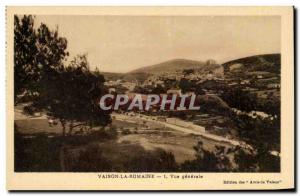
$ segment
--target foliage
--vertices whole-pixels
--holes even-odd
[[[17,103],[17,95],[27,92],[31,94],[39,90],[38,83],[42,76],[44,70],[47,70],[51,68],[59,69],[63,67],[63,61],[68,54],[66,50],[67,46],[67,39],[58,36],[58,30],[52,31],[44,24],[41,24],[36,30],[34,27],[34,17],[30,15],[26,16],[25,14],[21,19],[19,16],[15,15],[14,20],[14,80],[15,82],[14,87],[15,103]]]
[[[254,172],[258,171],[257,160],[256,162],[255,157],[253,153],[246,152],[245,150],[239,147],[236,150],[235,148],[234,160],[236,163],[238,167],[237,170],[239,172]]]
[[[255,95],[243,90],[244,89],[238,88],[233,88],[225,90],[221,97],[230,107],[236,108],[243,111],[249,112],[257,109],[257,99]]]
[[[257,55],[243,58],[234,60],[223,64],[225,72],[229,72],[230,68],[231,65],[235,64],[239,64],[239,63],[244,65],[241,71],[245,72],[250,71],[265,71],[273,73],[280,74],[281,56],[280,54],[266,54],[264,55]]]
[[[146,150],[139,145],[135,145],[125,146],[129,148],[127,152],[123,147],[116,144],[108,144],[104,146],[100,146],[96,144],[91,144],[86,146],[84,150],[79,153],[78,159],[75,161],[70,163],[69,166],[68,171],[72,171],[97,172],[161,172],[166,172],[177,171],[177,165],[174,158],[174,154],[166,152],[160,149],[158,149],[151,151]],[[116,151],[120,156],[115,157],[112,153]],[[68,158],[68,160],[75,160],[71,158]]]
[[[188,80],[184,78],[182,78],[179,82],[179,87],[182,91],[183,93],[187,93],[186,92],[191,90],[193,87],[192,83]]]
[[[242,172],[280,172],[280,157],[278,156],[273,155],[266,151],[261,148],[254,153],[249,153],[242,149],[237,150],[234,155],[234,159],[238,167],[237,171]]]
[[[259,117],[253,118],[246,115],[237,115],[232,118],[236,125],[239,137],[244,141],[245,141],[253,147],[254,152],[250,153],[244,153],[241,149],[236,152],[235,158],[239,166],[241,171],[256,170],[262,172],[280,172],[280,157],[275,155],[270,154],[270,152],[275,151],[280,152],[280,121],[276,119],[270,118],[263,118]]]
[[[185,69],[181,72],[185,75],[189,75],[194,73],[196,71],[193,69]]]
[[[266,113],[271,115],[276,118],[278,119],[276,120],[280,119],[281,114],[280,113],[280,104],[281,106],[280,100],[279,98],[272,96],[270,96],[266,99],[259,99],[258,103],[257,104],[257,109],[258,111],[262,111],[266,112]]]
[[[72,129],[76,126],[94,126],[105,125],[111,121],[108,111],[102,111],[98,105],[99,99],[106,91],[103,85],[104,81],[103,76],[96,72],[89,71],[86,56],[78,56],[71,61],[70,65],[59,70],[53,69],[48,69],[44,75],[48,77],[43,77],[40,82],[40,95],[33,102],[32,106],[46,111],[48,116],[49,116],[60,121],[62,125],[64,134],[65,132],[66,123],[70,121],[69,128],[69,134],[72,134]]]
[[[254,94],[247,91],[245,91],[241,88],[226,88],[228,89],[224,89],[224,91],[221,96],[222,99],[231,107],[236,108],[240,110],[248,112],[257,110],[258,111],[262,111],[275,117],[279,118],[280,116],[280,99],[276,97],[272,96],[270,96],[266,99],[260,99]]]
[[[240,138],[256,148],[263,148],[269,150],[269,151],[274,150],[278,150],[281,148],[279,147],[280,141],[280,121],[271,117],[269,118],[263,118],[258,116],[255,118],[253,118],[247,115],[233,115],[232,119],[236,125],[238,132]]]
[[[71,134],[74,127],[79,125],[90,126],[107,125],[110,121],[109,113],[100,110],[98,104],[100,96],[105,93],[105,89],[103,85],[104,81],[104,77],[98,72],[93,72],[89,70],[89,66],[86,55],[79,55],[72,60],[68,66],[63,65],[65,58],[70,54],[66,51],[67,45],[67,39],[58,36],[58,30],[51,31],[43,22],[37,30],[34,29],[34,16],[25,16],[21,19],[15,15],[14,30],[15,36],[14,41],[15,57],[14,55],[15,65],[15,95],[25,92],[32,92],[35,96],[32,97],[32,105],[25,108],[27,112],[31,113],[38,110],[43,110],[51,117],[60,121],[63,128],[63,135],[65,135],[66,122],[70,122],[69,127],[69,133]],[[75,122],[80,122],[81,124],[74,125]]]
[[[197,145],[194,148],[196,152],[196,159],[191,161],[187,161],[182,164],[181,166],[181,170],[187,172],[187,171],[192,172],[227,172],[231,171],[232,167],[231,163],[228,157],[227,158],[227,153],[224,147],[220,146],[216,146],[216,150],[214,152],[210,152],[210,151],[204,149],[203,146],[202,142],[199,141]]]
[[[166,93],[167,91],[168,90],[161,85],[159,84],[151,90],[151,94],[157,94],[157,95]]]
[[[229,112],[230,114],[230,108],[227,104],[226,102],[225,102],[219,97],[215,95],[199,95],[201,96],[197,96],[197,100],[199,104],[200,102],[200,111],[206,113],[222,115],[227,115]]]
[[[14,158],[15,156],[14,167],[16,172],[50,172],[61,171],[59,154],[62,142],[60,138],[48,138],[47,135],[40,134],[33,138],[26,138],[20,134],[15,131],[14,144]]]
[[[134,93],[143,94],[149,94],[150,93],[150,89],[146,87],[136,86],[135,87],[133,90]]]
[[[31,138],[27,138],[22,135],[18,132],[18,128],[15,124],[14,150],[15,148],[15,172],[57,172],[61,171],[61,163],[62,157],[61,155],[63,147],[67,146],[73,148],[79,147],[87,145],[92,142],[103,142],[108,140],[115,139],[117,135],[116,131],[112,129],[105,131],[101,130],[92,132],[86,135],[74,135],[67,137],[63,137],[59,135],[52,137],[48,137],[48,135],[43,133],[36,134]]]

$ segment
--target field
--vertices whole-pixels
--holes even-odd
[[[116,137],[107,139],[107,135],[103,134],[104,138],[98,137],[94,137],[92,140],[84,139],[85,137],[79,135],[75,137],[73,136],[69,139],[73,145],[67,145],[68,152],[64,154],[65,164],[69,171],[75,168],[73,159],[79,159],[80,153],[81,153],[91,146],[97,146],[101,151],[101,157],[105,157],[106,161],[111,161],[115,164],[122,164],[131,159],[133,153],[138,156],[144,153],[157,153],[160,149],[165,151],[167,153],[173,153],[176,164],[180,164],[186,161],[195,159],[195,152],[194,147],[199,141],[203,141],[203,147],[208,150],[211,151],[215,149],[215,145],[231,146],[227,143],[214,141],[207,138],[192,134],[188,134],[180,131],[171,129],[151,122],[127,122],[114,119],[111,126],[116,132]],[[60,137],[62,130],[60,123],[53,125],[49,124],[47,119],[42,117],[30,118],[21,115],[16,112],[19,120],[15,120],[18,132],[26,142],[27,147],[27,152],[34,151],[35,150],[30,148],[45,148],[45,151],[41,153],[51,156],[60,156],[59,149],[54,150],[55,148],[59,148],[59,146],[52,146],[52,144],[56,137]],[[36,146],[27,144],[28,143],[34,143],[40,135],[44,135],[43,140],[45,143],[37,147]],[[41,146],[48,143],[53,148],[53,152],[47,152],[48,146]],[[59,163],[57,161],[54,165]],[[32,140],[34,142],[28,142]],[[42,141],[38,141],[40,144]]]

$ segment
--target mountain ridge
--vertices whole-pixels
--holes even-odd
[[[161,71],[168,72],[181,71],[185,69],[196,69],[201,67],[206,64],[205,63],[205,62],[195,60],[185,59],[180,58],[178,59],[173,59],[156,64],[147,66],[133,70],[127,73],[144,73],[157,74],[163,72]]]
[[[221,65],[224,67],[224,72],[230,72],[230,67],[234,65],[239,64],[243,66],[239,69],[241,69],[245,71],[266,71],[274,73],[280,73],[281,58],[281,54],[279,53],[273,53],[269,54],[266,54],[254,55],[246,57],[236,59],[226,62]]]

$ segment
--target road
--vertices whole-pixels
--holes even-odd
[[[140,121],[141,120],[159,124],[174,130],[180,131],[187,134],[193,134],[201,136],[214,141],[223,142],[228,143],[234,146],[240,146],[244,148],[252,148],[251,146],[247,145],[244,144],[239,141],[234,140],[230,139],[220,136],[212,134],[206,132],[202,132],[194,130],[190,128],[187,128],[176,125],[161,121],[151,119],[151,117],[150,116],[142,115],[129,116],[127,115],[114,113],[114,114],[111,115],[113,116],[118,120],[129,121],[133,121],[131,120],[135,119],[138,121]]]

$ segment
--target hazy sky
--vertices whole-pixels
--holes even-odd
[[[96,67],[101,71],[118,72],[126,72],[140,67],[154,64],[173,59],[181,58],[204,61],[208,59],[214,59],[219,63],[238,58],[257,54],[276,53],[280,53],[280,16],[218,16],[214,17],[206,16],[36,16],[36,26],[43,22],[53,29],[58,26],[60,36],[66,37],[68,41],[68,50],[72,56],[79,54],[87,53],[89,62],[92,69]]]

